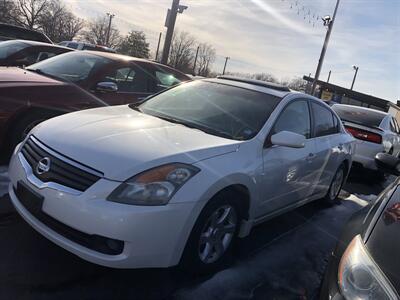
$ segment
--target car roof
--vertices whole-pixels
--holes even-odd
[[[82,53],[93,54],[95,55],[104,57],[112,60],[125,61],[139,61],[148,63],[162,67],[171,69],[180,74],[190,79],[191,78],[182,72],[170,66],[159,63],[152,60],[141,58],[134,57],[125,55],[107,52],[88,50],[83,50],[78,52]]]
[[[9,40],[6,42],[17,42],[27,44],[31,46],[43,46],[57,48],[65,49],[70,51],[73,50],[73,49],[55,44],[51,44],[44,42],[35,41],[31,40],[16,39],[14,40]]]
[[[222,79],[231,80],[239,82],[247,83],[259,86],[270,88],[276,90],[288,92],[291,90],[286,86],[282,85],[271,82],[263,81],[261,80],[251,79],[240,77],[224,75],[219,75],[221,76],[217,76],[217,78]]]
[[[357,106],[353,105],[341,104],[335,104],[331,106],[333,107],[337,107],[346,109],[347,108],[350,110],[358,111],[369,112],[382,115],[382,116],[386,116],[390,114],[389,113],[378,110],[365,107]]]
[[[270,83],[257,80],[255,81],[239,77],[227,76],[219,76],[216,78],[212,78],[202,79],[200,80],[224,84],[238,87],[252,90],[264,93],[283,98],[289,94],[296,94],[288,90],[283,90],[280,88],[276,89],[273,84],[272,86]],[[260,82],[264,84],[260,84]]]
[[[3,28],[19,30],[21,32],[31,33],[37,35],[35,36],[39,36],[45,40],[50,44],[54,44],[53,43],[47,35],[42,32],[32,29],[30,29],[20,26],[8,24],[0,22],[0,29]]]

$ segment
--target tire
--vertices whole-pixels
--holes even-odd
[[[346,171],[344,164],[340,165],[332,179],[329,189],[324,199],[327,204],[332,205],[336,203],[337,203],[339,195],[345,181]]]
[[[10,156],[16,145],[22,141],[33,127],[40,123],[57,115],[58,114],[43,111],[43,112],[39,111],[37,112],[31,113],[24,116],[21,119],[17,120],[17,122],[11,129],[8,135],[8,139],[9,141],[7,149],[8,157]]]
[[[226,191],[218,194],[205,206],[198,218],[193,228],[190,236],[187,242],[181,261],[181,266],[187,272],[198,275],[214,272],[229,264],[232,257],[232,249],[237,237],[241,219],[240,206],[236,198],[234,193],[230,191]]]

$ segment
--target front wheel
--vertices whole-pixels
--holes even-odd
[[[232,193],[224,193],[217,196],[208,203],[201,213],[194,227],[190,236],[184,252],[182,264],[186,271],[193,273],[202,274],[214,271],[226,264],[231,254],[233,244],[238,232],[240,218],[238,206],[232,197]]]
[[[336,202],[345,180],[345,169],[343,165],[341,165],[336,172],[333,178],[327,194],[324,199],[329,204],[333,204]]]

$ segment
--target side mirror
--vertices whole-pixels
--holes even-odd
[[[305,146],[305,142],[306,140],[305,136],[293,132],[285,131],[281,131],[271,136],[271,143],[274,145],[284,146],[294,148],[302,148]]]
[[[378,153],[375,157],[375,162],[378,168],[379,169],[384,172],[387,173],[398,176],[400,175],[400,159],[392,155],[385,153]]]
[[[96,91],[103,92],[103,93],[116,92],[118,91],[118,87],[116,83],[112,82],[98,82],[96,86]]]

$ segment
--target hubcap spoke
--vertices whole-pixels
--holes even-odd
[[[226,207],[228,208],[225,208],[222,214],[219,218],[217,222],[217,225],[223,224],[228,218],[230,214],[232,209],[231,207]]]
[[[223,244],[221,240],[219,240],[214,243],[214,247],[217,255],[220,256],[224,253],[225,249]]]
[[[221,232],[222,230],[225,233],[234,233],[234,232],[236,228],[236,224],[230,224],[230,223],[226,225],[222,228]]]

